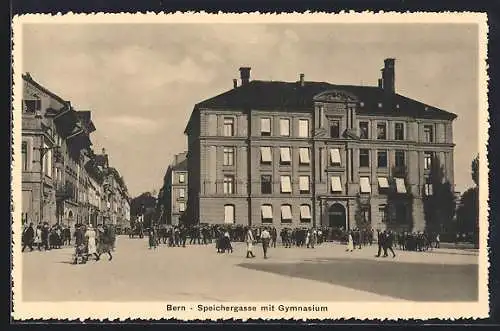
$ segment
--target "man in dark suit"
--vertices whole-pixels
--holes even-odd
[[[395,254],[392,247],[393,245],[394,237],[392,232],[390,231],[388,231],[385,236],[386,237],[384,241],[384,257],[388,257],[387,250],[390,250],[393,256],[394,259],[396,255]]]
[[[380,231],[381,230],[377,230],[377,236],[378,248],[378,252],[376,256],[376,257],[380,257],[382,249],[382,248],[384,245],[385,233]]]
[[[34,232],[33,225],[31,222],[28,227],[25,227],[24,231],[23,229],[22,241],[23,243],[22,252],[24,252],[25,248],[28,247],[30,248],[30,251],[33,251],[33,247],[32,247],[34,239]]]

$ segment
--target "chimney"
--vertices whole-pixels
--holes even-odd
[[[395,59],[393,58],[388,58],[384,60],[384,68],[382,73],[383,87],[386,92],[391,93],[395,93]]]
[[[105,155],[106,153],[106,151],[104,147],[102,149],[102,155]]]
[[[303,73],[301,73],[300,76],[300,86],[303,87],[304,85],[304,77],[305,77]]]
[[[237,88],[237,79],[233,79],[233,88]]]
[[[251,68],[249,67],[240,67],[239,72],[240,70],[240,76],[242,83],[240,84],[245,85],[250,82],[250,72]]]

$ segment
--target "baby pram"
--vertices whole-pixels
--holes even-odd
[[[84,244],[76,246],[74,255],[74,259],[73,263],[76,264],[85,264],[88,260],[88,253],[87,246]]]

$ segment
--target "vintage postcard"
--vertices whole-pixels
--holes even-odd
[[[227,319],[377,319],[484,318],[488,316],[487,201],[488,192],[486,146],[488,135],[487,16],[479,13],[216,14],[179,13],[169,14],[22,15],[13,18],[13,232],[13,315],[15,319],[157,319],[200,320]]]

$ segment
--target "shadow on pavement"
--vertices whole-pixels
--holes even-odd
[[[269,262],[265,263],[242,263],[237,266],[249,269],[277,274],[290,277],[294,277],[323,282],[390,297],[413,301],[478,301],[478,266],[473,264],[469,265],[453,265],[397,262],[397,260],[380,262],[376,260],[362,259],[343,259],[325,258],[312,262],[302,262],[294,264]]]

